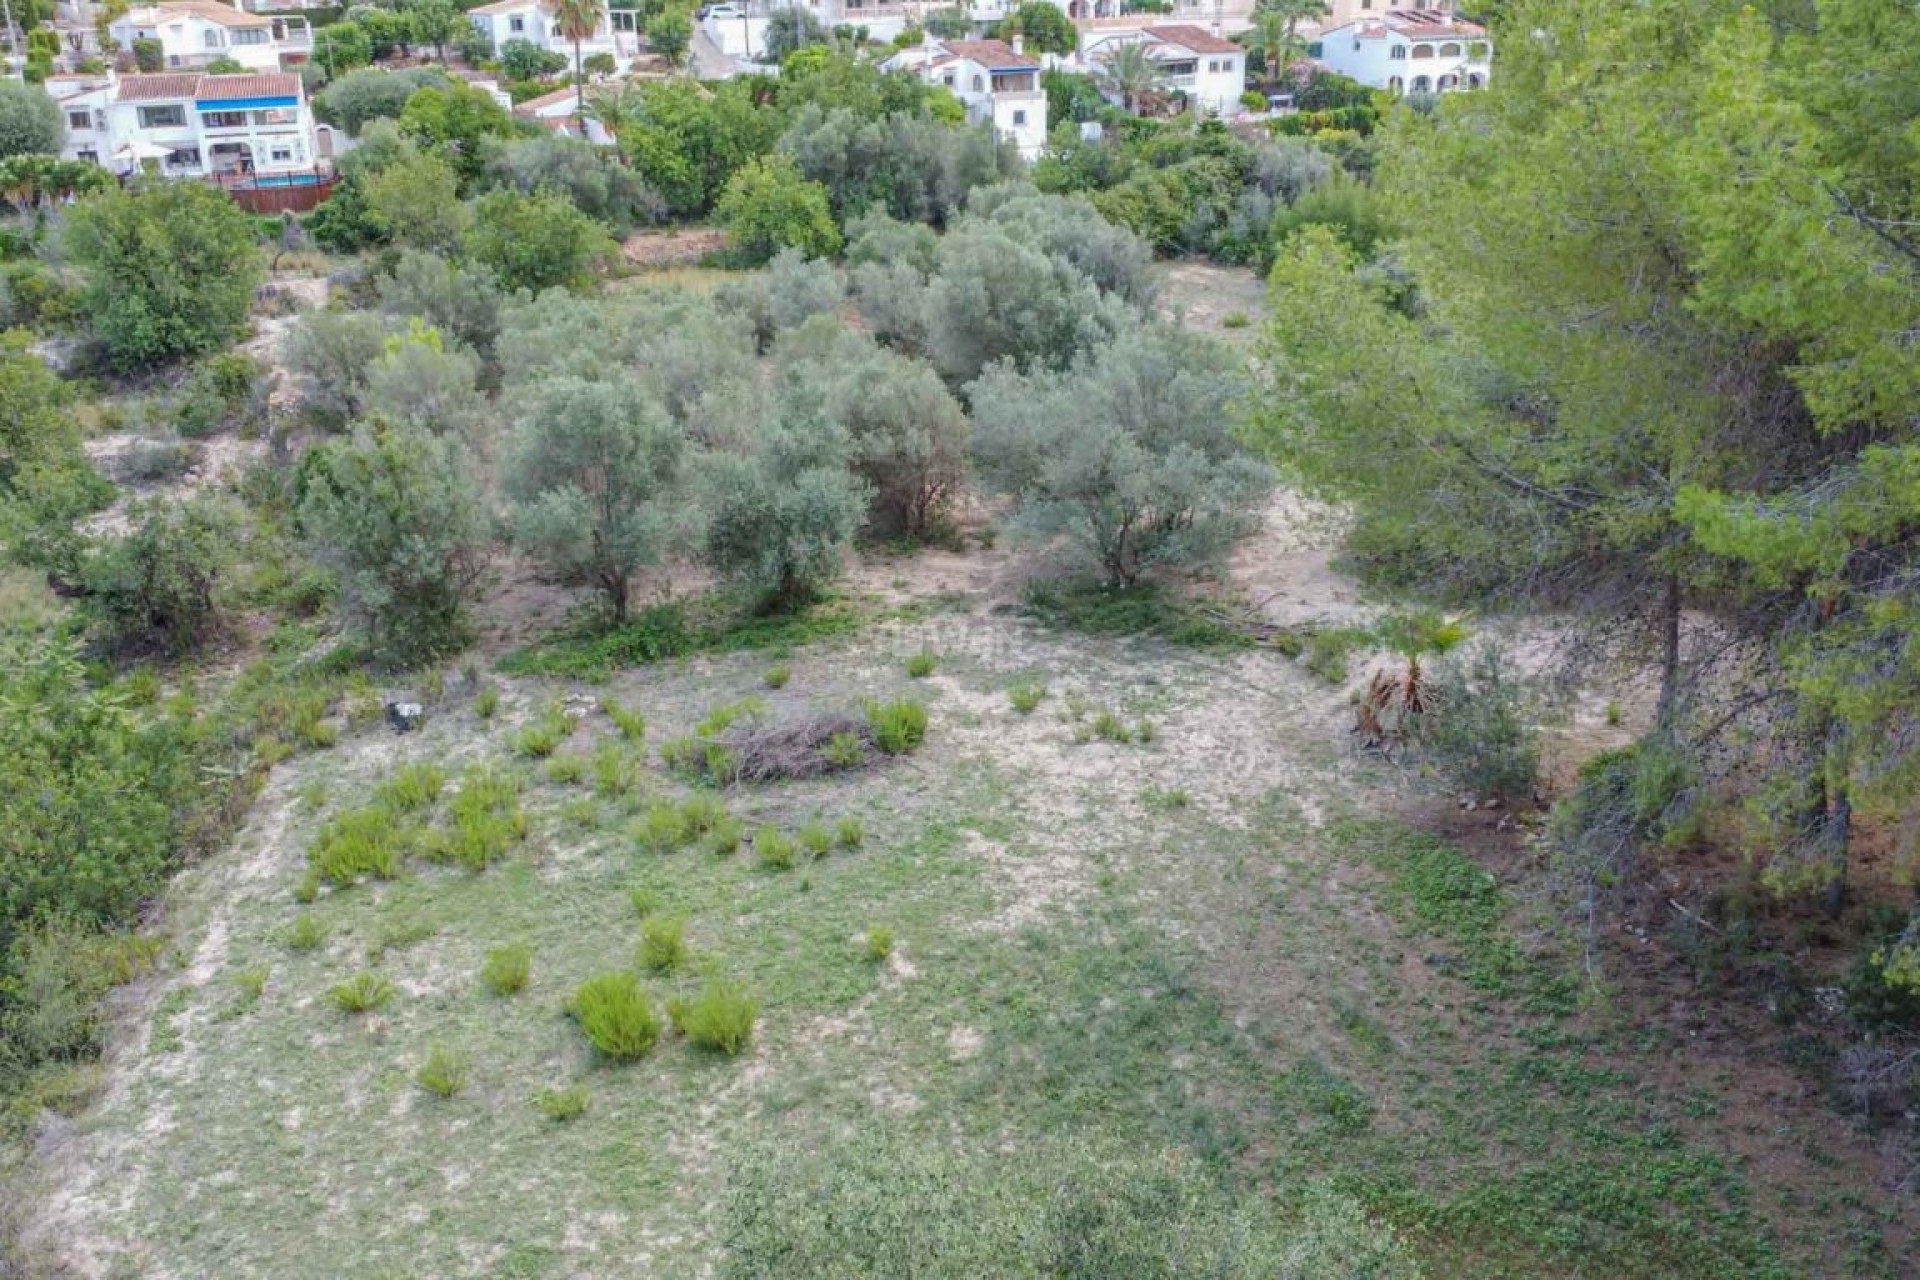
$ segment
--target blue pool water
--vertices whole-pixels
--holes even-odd
[[[323,180],[317,175],[310,173],[284,175],[257,175],[241,185],[252,189],[315,186]]]

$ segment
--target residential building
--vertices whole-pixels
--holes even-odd
[[[540,48],[564,55],[571,61],[574,52],[573,43],[559,32],[551,6],[539,0],[496,0],[469,10],[467,15],[477,31],[491,42],[496,52],[509,40],[526,39]],[[603,53],[612,55],[619,69],[625,72],[641,49],[644,23],[637,8],[610,8],[603,4],[594,34],[580,43],[583,57]]]
[[[216,0],[170,0],[163,4],[132,8],[108,24],[108,33],[122,49],[131,49],[136,39],[158,40],[166,68],[182,70],[203,67],[218,59],[231,59],[255,71],[277,71],[308,59],[312,45],[311,30],[305,16],[275,16],[245,12]]]
[[[326,162],[298,74],[284,72],[214,75],[189,71],[139,75],[53,76],[45,86],[62,108],[69,131],[63,154],[127,174],[151,162],[163,176],[215,178],[236,185],[298,185],[296,179],[315,180],[316,170]]]
[[[1302,19],[1297,26],[1297,32],[1310,38],[1317,38],[1318,34],[1368,19],[1379,17],[1397,7],[1392,0],[1325,0],[1328,12],[1318,19]],[[1422,9],[1452,13],[1456,7],[1454,0],[1433,0],[1433,2],[1421,5]]]
[[[1485,88],[1489,80],[1492,48],[1486,29],[1441,9],[1392,10],[1375,17],[1325,31],[1309,50],[1320,64],[1369,86],[1396,94],[1437,93]]]
[[[1100,28],[1083,33],[1083,60],[1097,74],[1117,49],[1134,44],[1144,45],[1149,58],[1161,69],[1165,92],[1183,94],[1193,109],[1206,115],[1239,115],[1244,109],[1240,100],[1246,89],[1246,48],[1193,25],[1159,25]]]
[[[577,106],[577,91],[572,85],[525,101],[512,107],[513,115],[536,122],[557,134],[568,137],[579,137],[579,112]],[[585,118],[585,139],[599,146],[613,146],[615,141],[593,114],[593,102],[589,96]]]
[[[998,40],[929,40],[901,51],[882,64],[885,69],[910,71],[929,83],[946,87],[966,106],[969,121],[991,121],[997,135],[1015,143],[1024,158],[1033,159],[1044,149],[1047,137],[1047,99],[1040,83],[1041,63],[1025,54],[1017,37],[1013,46]]]

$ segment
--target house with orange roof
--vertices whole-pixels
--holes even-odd
[[[1435,94],[1484,88],[1490,79],[1492,46],[1487,29],[1442,9],[1391,10],[1324,31],[1308,51],[1321,65],[1364,84],[1397,94]]]
[[[273,16],[246,12],[218,0],[166,0],[162,4],[131,7],[108,24],[108,33],[121,49],[131,49],[136,39],[156,40],[160,44],[165,68],[172,70],[198,69],[220,59],[231,59],[254,71],[278,71],[308,59],[312,46],[312,32],[305,16]]]
[[[167,177],[215,178],[231,184],[271,186],[318,180],[315,174],[329,159],[318,138],[299,75],[289,72],[210,75],[197,70],[151,74],[50,77],[45,86],[61,108],[68,127],[64,155],[124,174],[150,167]]]
[[[1097,74],[1120,47],[1141,44],[1162,75],[1166,92],[1183,96],[1193,109],[1205,115],[1230,116],[1245,111],[1240,99],[1246,88],[1246,48],[1193,24],[1150,24],[1131,28],[1111,27],[1083,32],[1083,60]]]
[[[966,108],[970,120],[991,122],[997,135],[1015,143],[1024,158],[1033,159],[1045,148],[1047,137],[1047,99],[1040,82],[1042,63],[1026,54],[1018,37],[1010,44],[997,40],[926,40],[901,50],[882,64],[883,69],[909,71],[930,84],[942,86],[953,92]]]

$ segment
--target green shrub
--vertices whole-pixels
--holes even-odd
[[[612,798],[624,795],[633,789],[637,779],[633,761],[617,743],[607,742],[596,748],[592,762],[595,792],[603,797]]]
[[[374,803],[397,815],[413,814],[431,807],[437,799],[447,779],[444,771],[434,764],[423,762],[404,766],[374,789]]]
[[[680,810],[681,816],[688,832],[698,835],[708,834],[728,817],[727,809],[719,797],[709,792],[694,792],[681,801]]]
[[[511,944],[490,951],[485,958],[480,974],[483,984],[494,994],[502,997],[523,991],[531,977],[532,948],[524,944]]]
[[[573,733],[574,721],[562,708],[552,708],[538,720],[522,729],[513,739],[514,749],[522,754],[537,758],[549,757]]]
[[[289,949],[299,952],[316,950],[324,944],[329,932],[326,925],[310,912],[300,912],[286,932],[285,941]]]
[[[1091,728],[1092,735],[1100,740],[1123,744],[1132,741],[1133,733],[1118,716],[1111,712],[1102,710],[1096,717]]]
[[[654,889],[643,887],[635,887],[629,891],[629,899],[636,913],[640,918],[645,919],[657,913],[663,905],[662,895]]]
[[[646,718],[642,713],[624,707],[613,699],[602,699],[601,708],[614,722],[624,738],[637,743],[644,740],[646,729]]]
[[[1046,697],[1048,693],[1046,686],[1036,683],[1023,683],[1012,687],[1009,691],[1009,699],[1015,711],[1022,715],[1031,714]]]
[[[715,981],[707,984],[695,999],[688,1001],[669,1001],[669,1014],[675,1027],[695,1044],[732,1056],[737,1055],[747,1044],[758,1016],[759,1004],[737,984]]]
[[[242,970],[234,975],[234,985],[243,1006],[249,1008],[258,1003],[262,997],[271,972],[269,966],[259,965]]]
[[[482,767],[469,770],[448,805],[453,824],[451,831],[429,833],[422,841],[423,852],[437,861],[452,861],[480,872],[525,838],[529,821],[518,803],[521,781],[512,774]]]
[[[1308,639],[1306,663],[1308,670],[1330,683],[1343,684],[1348,677],[1347,659],[1355,652],[1365,648],[1373,641],[1370,633],[1363,628],[1345,627],[1326,629],[1315,633]]]
[[[500,701],[500,692],[496,686],[489,685],[480,689],[475,696],[474,709],[477,717],[484,721],[491,720],[497,712]]]
[[[867,708],[867,718],[878,748],[889,755],[908,754],[918,749],[924,740],[928,722],[927,708],[922,704],[908,699],[888,703],[872,703]]]
[[[1427,710],[1412,719],[1409,736],[1431,766],[1453,785],[1478,797],[1495,796],[1524,799],[1532,795],[1539,764],[1538,732],[1529,713],[1526,695],[1499,646],[1485,641],[1462,659],[1443,657],[1428,680]]]
[[[398,877],[404,836],[393,812],[382,804],[341,814],[326,824],[309,853],[311,868],[327,881],[343,886],[369,875],[379,879],[392,879]]]
[[[730,815],[714,825],[708,836],[708,844],[711,851],[717,856],[726,856],[737,850],[745,836],[745,826],[741,820]]]
[[[556,784],[569,785],[579,783],[586,775],[587,761],[585,757],[577,753],[551,755],[546,761],[545,772],[548,779]]]
[[[368,972],[363,972],[344,982],[336,985],[328,991],[328,1000],[340,1011],[347,1014],[363,1014],[382,1008],[392,1000],[394,989],[390,981],[382,976]]]
[[[637,840],[644,849],[658,853],[668,853],[677,850],[690,841],[692,834],[685,814],[680,806],[663,798],[650,802],[637,832]]]
[[[755,851],[762,866],[774,870],[789,870],[795,865],[796,846],[793,840],[770,825],[763,825],[756,832],[754,838]]]
[[[887,960],[893,952],[895,943],[892,930],[884,926],[875,925],[869,927],[864,934],[862,945],[863,952],[869,960],[877,963]]]
[[[834,844],[834,832],[822,821],[815,818],[807,821],[795,833],[796,843],[815,859],[826,856],[831,850]]]
[[[410,947],[437,934],[438,925],[429,921],[417,919],[406,919],[384,924],[368,951],[369,964],[379,964],[388,953]]]
[[[843,848],[854,848],[862,844],[864,839],[864,828],[859,819],[850,816],[839,819],[835,834],[836,842]]]
[[[643,921],[642,937],[638,952],[638,961],[642,968],[655,973],[670,973],[685,967],[690,958],[690,952],[684,940],[684,921],[678,918],[653,916]]]
[[[1228,329],[1243,329],[1249,327],[1251,323],[1249,316],[1243,311],[1234,311],[1223,316],[1221,322],[1222,327]]]
[[[453,1051],[436,1044],[430,1050],[426,1061],[415,1075],[416,1082],[424,1089],[442,1099],[451,1099],[466,1086],[470,1061],[467,1055]]]
[[[564,1123],[578,1118],[586,1113],[591,1104],[591,1094],[585,1086],[575,1085],[559,1089],[542,1089],[532,1096],[532,1106],[544,1116],[557,1123]]]
[[[768,688],[777,690],[782,688],[789,682],[791,674],[790,667],[783,664],[769,668],[763,675],[763,682]]]
[[[863,764],[867,757],[867,744],[859,734],[851,732],[835,733],[822,749],[822,754],[827,763],[837,769],[852,768]]]
[[[937,665],[936,656],[924,650],[911,656],[907,661],[906,670],[909,677],[918,679],[932,675]]]
[[[1153,742],[1157,736],[1157,727],[1151,720],[1143,718],[1138,722],[1133,730],[1133,737],[1135,741],[1145,744]]]
[[[598,1054],[614,1061],[632,1061],[648,1053],[657,1042],[660,1030],[658,1018],[635,974],[622,971],[598,975],[581,984],[567,1004],[567,1012],[574,1018]]]

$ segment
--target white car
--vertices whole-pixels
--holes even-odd
[[[733,19],[745,16],[742,10],[734,5],[725,3],[704,6],[699,9],[697,16],[702,20],[711,19]]]

